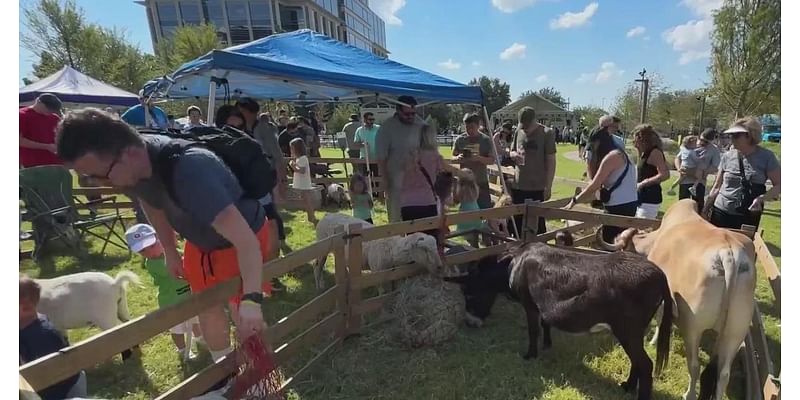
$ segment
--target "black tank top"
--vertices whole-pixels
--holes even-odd
[[[638,191],[638,199],[640,204],[644,203],[647,204],[659,204],[663,202],[661,185],[660,184],[648,186]],[[655,148],[651,148],[641,158],[638,168],[638,176],[637,183],[658,175],[657,167],[648,163],[647,162],[651,153]]]

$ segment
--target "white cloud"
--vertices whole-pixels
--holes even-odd
[[[642,35],[646,32],[646,28],[645,28],[641,26],[636,26],[628,31],[626,34],[626,38],[631,38]]]
[[[583,9],[583,11],[575,13],[573,12],[566,12],[562,14],[556,19],[550,21],[550,29],[568,29],[582,26],[586,24],[596,12],[599,6],[598,2],[592,2]]]
[[[711,17],[713,12],[718,9],[722,6],[723,0],[682,0],[680,3],[690,9],[695,15],[702,17],[706,19]]]
[[[492,0],[492,5],[496,8],[503,12],[508,13],[512,13],[531,6],[536,3],[536,0]]]
[[[662,37],[676,51],[681,53],[679,63],[684,65],[696,60],[707,58],[710,56],[711,40],[711,33],[713,30],[713,21],[710,19],[693,20],[681,25],[673,27],[663,32]]]
[[[527,45],[515,42],[509,47],[502,51],[499,56],[501,60],[509,60],[525,58]]]
[[[472,61],[471,65],[474,67],[477,67],[481,65],[482,64],[478,61]]]
[[[644,37],[643,38],[644,41],[649,41],[651,39],[650,36],[646,36]]]
[[[590,73],[582,73],[576,81],[579,83],[593,82],[598,84],[607,82],[616,77],[623,75],[625,71],[620,69],[612,62],[607,61],[602,63],[598,71]]]
[[[536,82],[541,83],[546,82],[548,79],[548,75],[544,74],[537,76],[535,79]]]
[[[406,0],[369,0],[369,5],[372,11],[373,11],[381,17],[386,24],[401,26],[403,21],[395,14],[399,11],[406,5]]]
[[[437,65],[445,69],[452,70],[456,70],[461,68],[461,64],[457,62],[454,62],[451,58],[447,60],[442,62],[437,63]]]

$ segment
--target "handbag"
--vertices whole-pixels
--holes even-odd
[[[623,150],[623,154],[625,158],[626,165],[624,169],[622,174],[618,177],[614,184],[609,188],[601,187],[600,192],[600,201],[605,204],[611,200],[611,195],[621,184],[628,172],[630,165],[630,163],[627,155]]]
[[[741,178],[742,189],[739,206],[735,210],[743,215],[760,214],[762,211],[751,211],[750,207],[756,198],[766,193],[766,185],[760,184],[754,184],[747,179],[743,163],[743,158],[741,154],[737,152],[737,156],[739,165],[739,174]]]

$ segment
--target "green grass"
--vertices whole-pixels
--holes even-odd
[[[609,334],[575,337],[553,332],[554,348],[533,361],[524,362],[518,354],[526,347],[527,338],[522,307],[503,299],[498,302],[487,326],[481,329],[462,328],[454,340],[435,348],[409,350],[394,344],[386,338],[385,325],[364,331],[364,335],[347,340],[343,346],[324,358],[296,383],[291,398],[304,399],[626,399],[616,385],[627,377],[629,364],[624,353]],[[201,358],[183,367],[167,334],[162,334],[143,344],[141,359],[123,365],[118,356],[88,371],[89,394],[93,397],[135,399],[151,399],[210,363],[208,353],[202,352]],[[126,252],[110,247],[102,257],[97,243],[89,242],[91,248],[88,255],[80,259],[72,256],[53,256],[38,265],[29,260],[20,262],[20,270],[33,276],[49,277],[82,271],[95,270],[113,274],[122,269],[130,269],[142,277],[144,287],[130,289],[128,296],[131,312],[136,317],[157,308],[152,280],[143,268],[139,256],[128,259]],[[304,267],[281,279],[289,289],[266,302],[265,317],[272,324],[315,296],[311,267]],[[669,364],[663,375],[655,379],[654,399],[680,399],[688,380],[682,342],[676,332],[673,337]],[[771,354],[776,365],[780,366],[780,316],[766,280],[760,275],[756,296],[763,314]],[[282,213],[289,229],[288,242],[295,249],[314,242],[314,232],[302,211]],[[780,202],[770,203],[762,223],[766,241],[780,264]],[[559,145],[557,176],[579,180],[584,166],[563,156],[575,146]],[[742,399],[741,367],[735,364],[730,393],[732,399]],[[97,329],[76,329],[68,334],[73,344],[96,333]],[[559,182],[554,188],[553,198],[569,197],[575,188]],[[385,210],[380,202],[376,207],[376,223],[386,223]],[[324,157],[341,157],[341,152],[334,149],[323,149]],[[288,369],[295,370],[310,354],[302,354]],[[326,279],[332,284],[332,263],[328,262]],[[677,199],[673,196],[665,196],[664,210]],[[442,154],[449,158],[449,149],[442,148]],[[654,357],[654,350],[648,347],[648,352]],[[703,352],[703,364],[709,358]],[[320,219],[326,211],[316,213]]]

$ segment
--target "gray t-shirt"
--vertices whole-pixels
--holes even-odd
[[[235,204],[253,231],[257,232],[265,223],[265,212],[256,199],[242,198],[243,192],[236,178],[223,161],[210,151],[199,148],[188,148],[174,167],[174,192],[180,207],[170,198],[157,170],[156,162],[152,162],[153,170],[151,177],[139,182],[133,187],[125,189],[124,193],[138,197],[154,208],[164,210],[173,229],[203,251],[208,251],[231,247],[230,243],[215,231],[211,224],[218,214],[230,204]],[[144,135],[151,161],[156,159],[158,153],[171,139],[165,136]]]
[[[697,157],[697,164],[696,168],[701,168],[706,171],[715,171],[719,169],[721,155],[719,150],[714,144],[709,144],[705,146],[700,146],[693,150],[692,150]],[[680,178],[680,184],[695,184],[697,181],[693,174],[688,174]]]
[[[545,165],[546,155],[552,155],[556,153],[555,134],[553,130],[549,128],[542,126],[537,131],[528,136],[521,128],[517,130],[512,146],[512,151],[525,150],[525,165],[515,167],[515,177],[517,189],[528,191],[544,191],[547,183],[547,177],[545,173]]]
[[[282,159],[283,155],[278,142],[278,127],[272,123],[266,123],[258,122],[254,128],[253,132],[253,136],[261,145],[265,153],[270,159],[276,169],[280,167],[275,164],[276,160]]]
[[[742,183],[738,158],[739,151],[733,149],[722,155],[719,167],[719,170],[724,173],[722,185],[715,201],[714,206],[730,214],[740,214],[735,210],[739,207],[743,196]],[[750,182],[754,184],[765,184],[768,178],[767,174],[780,166],[775,154],[768,150],[758,146],[756,151],[749,155],[743,157],[743,163],[745,171],[745,175]]]
[[[479,132],[474,138],[465,133],[458,136],[453,143],[453,148],[459,155],[467,149],[473,155],[479,155],[485,157],[492,157],[492,145],[491,138]],[[467,168],[471,170],[475,176],[477,184],[481,184],[488,183],[487,166],[477,161],[470,161],[467,157],[461,164],[461,168]]]
[[[420,149],[422,130],[424,126],[424,122],[418,116],[412,125],[403,124],[395,115],[385,121],[380,127],[376,135],[376,153],[377,161],[386,161],[389,174],[387,177],[390,188],[399,189],[403,179],[403,174],[407,167],[407,163],[412,161],[415,153]]]

